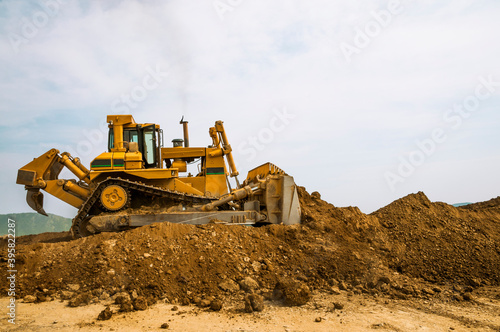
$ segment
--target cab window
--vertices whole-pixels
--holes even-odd
[[[124,130],[124,141],[131,142],[137,142],[138,144],[138,134],[137,130],[133,129],[135,130]]]
[[[146,160],[146,164],[151,166],[155,164],[156,162],[156,140],[154,126],[150,126],[152,127],[148,127],[144,128],[144,149],[143,154]]]
[[[139,143],[138,132],[136,129],[124,129],[123,134],[123,140],[126,142],[135,142]],[[108,140],[108,152],[111,152],[111,149],[114,148],[114,133],[112,127],[109,131]]]

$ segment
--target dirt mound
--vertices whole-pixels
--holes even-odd
[[[484,202],[475,203],[466,205],[459,207],[460,209],[476,211],[492,210],[496,210],[499,211],[500,209],[500,196],[497,197],[492,199]]]
[[[68,232],[50,232],[33,235],[29,235],[21,236],[16,238],[16,245],[25,245],[37,243],[50,243],[65,242],[73,240],[71,234],[68,230]],[[0,247],[7,245],[8,241],[8,237],[9,236],[5,235],[0,238]]]
[[[257,228],[208,224],[199,226],[161,223],[119,233],[106,233],[68,242],[64,234],[50,235],[18,239],[16,262],[18,271],[18,297],[33,295],[37,298],[56,297],[63,299],[77,299],[83,296],[91,303],[114,296],[126,296],[133,301],[140,297],[149,305],[159,299],[185,304],[218,301],[234,296],[244,299],[247,294],[255,294],[271,300],[275,287],[284,281],[300,285],[300,299],[309,297],[308,292],[320,289],[334,292],[339,289],[368,294],[386,293],[395,296],[431,296],[440,292],[427,285],[407,285],[408,276],[421,278],[434,283],[462,283],[476,286],[482,284],[500,285],[500,214],[489,210],[456,208],[443,203],[433,203],[422,193],[407,196],[369,215],[364,214],[356,207],[339,208],[322,200],[319,193],[310,194],[300,186],[299,192],[303,215],[301,225],[289,226],[274,225]],[[6,261],[6,243],[0,242],[0,261]],[[0,278],[6,278],[6,271],[1,270]]]
[[[356,264],[357,259],[348,248],[337,249],[335,243],[328,243],[318,232],[304,226],[273,226],[257,228],[214,225],[195,226],[164,223],[149,226],[121,233],[104,233],[91,237],[63,243],[39,243],[19,247],[17,257],[20,297],[48,290],[49,296],[62,289],[75,293],[90,292],[98,299],[103,293],[114,294],[120,291],[133,292],[146,297],[161,298],[166,297],[173,301],[187,300],[193,302],[196,296],[203,296],[224,294],[220,285],[229,280],[238,282],[249,276],[257,281],[260,292],[271,292],[279,278],[302,279],[317,287],[325,286],[330,278],[357,273],[362,270],[361,264]],[[350,264],[338,264],[344,261]]]
[[[459,208],[443,203],[433,203],[420,191],[400,199],[373,213],[372,216],[377,217],[384,229],[377,229],[371,239],[379,245],[379,249],[386,252],[385,256],[388,260],[389,267],[401,273],[423,278],[428,281],[442,283],[448,282],[465,283],[471,285],[500,283],[500,213],[493,214],[491,210],[482,211],[478,207],[492,205],[488,202],[477,204],[470,209]],[[384,241],[376,241],[382,237]]]

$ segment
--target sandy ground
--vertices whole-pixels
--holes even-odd
[[[192,306],[179,306],[175,312],[173,304],[158,303],[144,311],[138,311],[130,313],[117,313],[119,307],[111,305],[114,315],[109,321],[96,321],[97,316],[106,306],[102,303],[76,308],[67,307],[65,303],[57,300],[38,304],[17,303],[16,325],[9,324],[6,318],[2,318],[0,330],[5,331],[131,331],[163,331],[161,324],[168,323],[168,331],[339,331],[368,331],[372,330],[391,331],[500,331],[500,303],[499,299],[477,298],[472,302],[450,302],[415,300],[393,300],[385,298],[364,297],[363,295],[347,296],[347,294],[335,295],[316,294],[310,303],[302,307],[285,307],[269,302],[263,312],[250,314],[244,313],[242,304],[227,305],[219,312],[213,312]],[[333,301],[344,305],[343,310],[332,310]],[[6,308],[9,298],[0,298],[0,307]]]

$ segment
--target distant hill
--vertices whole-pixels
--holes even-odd
[[[468,202],[466,203],[460,203],[452,204],[452,206],[457,207],[468,205],[473,204],[473,203]]]
[[[45,233],[46,232],[56,232],[67,231],[71,228],[72,221],[71,219],[51,214],[47,217],[44,216],[37,213],[14,213],[12,214],[6,214],[0,215],[0,235],[4,235],[8,233],[8,218],[15,220],[16,228],[16,236]]]

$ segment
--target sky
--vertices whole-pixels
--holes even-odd
[[[132,114],[138,123],[158,123],[164,130],[166,146],[173,139],[182,137],[181,116],[189,121],[191,146],[206,146],[212,143],[207,131],[218,119],[224,122],[242,180],[250,169],[269,161],[283,169],[310,192],[319,191],[324,199],[336,206],[358,206],[364,213],[370,213],[403,196],[422,191],[433,201],[451,203],[484,201],[500,195],[500,62],[500,45],[498,41],[500,2],[494,0],[418,1],[253,0],[87,1],[55,0],[25,1],[3,0],[0,5],[0,110],[3,121],[0,125],[0,186],[0,213],[29,212],[23,187],[15,184],[18,169],[51,148],[67,151],[81,158],[85,166],[106,149],[105,119],[107,114]],[[75,209],[45,193],[45,211],[73,218]],[[71,178],[72,174],[63,171],[60,177]]]

